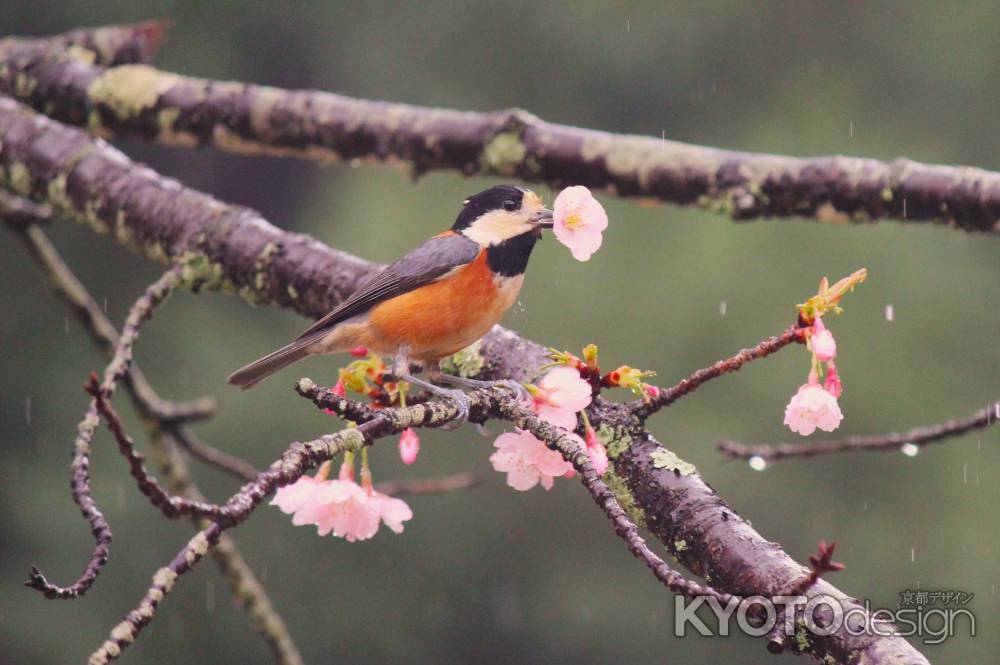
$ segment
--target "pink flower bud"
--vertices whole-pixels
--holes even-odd
[[[603,476],[607,470],[608,466],[608,459],[606,450],[603,444],[599,440],[591,427],[586,427],[585,438],[587,452],[596,471],[599,476]]]
[[[824,384],[824,389],[836,398],[840,397],[843,390],[841,380],[838,372],[833,362],[831,361],[827,363],[827,372]]]
[[[809,343],[811,349],[820,362],[828,362],[833,360],[836,356],[837,349],[835,340],[832,334],[825,326],[820,317],[816,317]]]
[[[368,348],[364,346],[357,346],[350,350],[350,355],[359,358],[364,357],[368,355]]]
[[[399,454],[404,464],[409,465],[414,464],[420,449],[420,442],[419,437],[414,429],[408,428],[402,432],[399,443]]]

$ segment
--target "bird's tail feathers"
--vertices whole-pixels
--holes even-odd
[[[308,347],[316,340],[307,338],[294,341],[253,362],[238,370],[228,377],[228,383],[239,387],[243,390],[248,390],[271,375],[309,355]]]

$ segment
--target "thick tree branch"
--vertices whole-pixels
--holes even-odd
[[[228,206],[137,166],[106,144],[33,113],[12,101],[0,99],[0,186],[53,205],[58,213],[113,234],[119,242],[154,259],[179,261],[183,283],[190,287],[229,288],[257,302],[282,304],[314,318],[324,314],[379,268],[304,236],[282,232],[248,209]],[[650,458],[687,469],[647,435],[633,435],[640,423],[630,412],[600,400],[593,409],[610,449],[619,451],[614,472],[606,484],[632,519],[638,514],[674,552],[683,540],[682,562],[699,574],[710,573],[713,587],[734,595],[769,594],[790,586],[804,571],[776,545],[763,540],[748,524],[733,513],[696,474],[680,476],[688,486],[674,492],[675,472],[650,462]],[[498,327],[476,349],[464,353],[461,372],[476,377],[530,380],[548,358],[545,348]],[[306,468],[332,456],[330,437],[292,447],[282,462],[262,473],[240,493],[241,499],[228,505],[220,523],[227,526],[245,519],[251,507],[281,484],[294,481]],[[812,637],[808,649],[816,658],[845,656],[841,662],[926,663],[925,659],[901,638],[873,638],[837,634]],[[435,402],[392,411],[413,414],[398,430],[422,422],[423,409],[447,408]],[[342,436],[374,436],[386,421],[377,417]],[[714,506],[726,518],[716,517],[709,532],[701,526],[703,514],[691,506]],[[621,449],[638,447],[641,453],[625,455]],[[657,520],[668,520],[672,528],[665,530]]]
[[[1000,232],[1000,174],[980,169],[923,164],[902,158],[891,162],[838,156],[803,158],[722,150],[650,137],[615,134],[546,122],[522,110],[478,113],[363,100],[317,91],[293,91],[264,86],[203,80],[160,71],[142,63],[106,69],[49,49],[26,50],[18,42],[0,43],[0,89],[62,121],[84,125],[106,136],[136,134],[165,143],[192,146],[210,145],[229,151],[305,157],[322,160],[369,160],[406,165],[415,175],[435,169],[457,170],[461,173],[512,176],[557,187],[575,183],[605,189],[620,196],[653,199],[684,205],[696,204],[738,219],[797,216],[835,222],[890,218],[910,222],[940,222],[968,230]]]
[[[723,440],[718,443],[718,449],[731,459],[746,459],[757,456],[770,463],[791,457],[809,457],[827,454],[860,451],[898,451],[904,445],[909,444],[920,447],[958,437],[970,431],[985,428],[1000,422],[1000,400],[963,419],[948,420],[934,425],[918,427],[902,432],[889,433],[880,435],[854,436],[836,440],[800,443],[783,443],[756,445],[747,445],[733,440]]]

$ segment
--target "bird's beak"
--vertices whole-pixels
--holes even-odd
[[[532,216],[529,221],[533,225],[539,228],[552,228],[554,223],[553,220],[553,213],[551,210],[543,208]]]

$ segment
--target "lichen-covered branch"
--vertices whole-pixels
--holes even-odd
[[[696,371],[673,386],[666,388],[658,388],[653,391],[654,396],[634,401],[630,406],[633,413],[641,419],[645,419],[680,398],[692,392],[704,383],[725,374],[737,371],[751,361],[765,357],[793,343],[805,343],[805,329],[797,326],[793,326],[778,336],[773,336],[752,347],[743,349],[733,356],[717,362],[710,366]]]
[[[985,428],[1000,422],[1000,401],[996,401],[966,418],[949,420],[934,425],[917,427],[905,431],[877,435],[853,436],[835,440],[813,442],[748,445],[733,440],[723,440],[718,443],[718,449],[731,459],[747,459],[758,456],[769,463],[792,457],[810,457],[827,454],[861,451],[897,451],[906,444],[921,447],[955,438],[974,430]]]
[[[653,137],[616,134],[546,122],[521,109],[478,113],[357,99],[335,94],[198,79],[161,71],[140,63],[104,68],[47,49],[31,51],[28,58],[16,42],[0,45],[0,92],[14,96],[60,120],[84,125],[105,136],[136,134],[168,144],[191,146],[211,145],[228,151],[298,156],[322,160],[366,160],[404,165],[415,174],[437,169],[457,170],[461,173],[512,176],[557,187],[573,184],[605,189],[615,194],[703,207],[739,219],[797,216],[832,222],[894,219],[909,222],[939,222],[970,230],[1000,232],[1000,174],[976,168],[929,165],[901,158],[891,162],[838,156],[803,158],[722,150]]]
[[[121,153],[82,132],[40,116],[11,100],[0,100],[0,186],[50,205],[61,215],[111,234],[118,242],[153,259],[181,264],[181,282],[191,288],[222,288],[243,294],[254,302],[280,304],[315,318],[327,312],[377,271],[379,267],[330,248],[309,237],[280,231],[251,210],[229,206],[133,164]],[[726,506],[696,474],[686,475],[684,492],[671,491],[675,477],[690,466],[643,435],[632,434],[641,426],[636,416],[623,407],[597,400],[591,411],[605,445],[620,458],[605,482],[633,523],[660,528],[662,519],[671,521],[671,529],[658,528],[652,532],[673,551],[685,549],[680,561],[698,574],[710,574],[710,585],[722,592],[737,595],[767,594],[790,586],[804,571],[775,544],[767,542],[727,507],[709,532],[700,527],[702,512],[691,510],[691,505]],[[469,377],[532,380],[549,357],[545,348],[497,326],[476,348],[459,358],[454,370]],[[332,456],[331,436],[293,446],[279,464],[261,473],[227,508],[220,523],[228,526],[246,518],[250,508],[279,485],[294,481],[306,469]],[[809,643],[809,652],[820,659],[827,654],[844,655],[843,663],[855,662],[924,664],[926,660],[900,637],[858,638],[836,632],[829,636],[815,636]],[[428,410],[450,408],[447,404],[434,402],[391,411],[410,415],[394,423],[399,429],[424,423]],[[372,427],[388,427],[384,419],[376,418],[348,432],[353,445],[362,445]],[[639,446],[646,457],[623,456],[623,449]],[[651,453],[662,466],[647,462]]]

